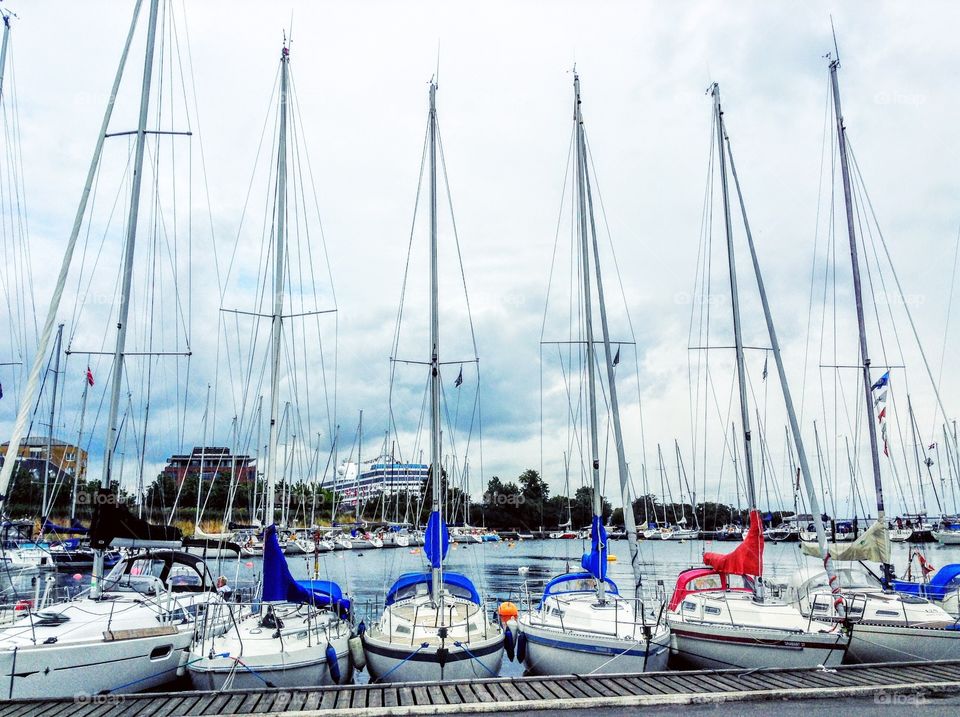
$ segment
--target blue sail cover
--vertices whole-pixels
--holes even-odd
[[[594,516],[591,525],[591,551],[582,555],[581,566],[594,577],[601,580],[605,578],[607,570],[608,556],[607,535],[599,516]]]
[[[308,604],[320,607],[334,607],[340,616],[346,616],[350,609],[350,600],[343,598],[341,589],[334,582],[317,580],[298,582],[292,576],[278,541],[276,525],[270,525],[266,530],[264,540],[263,571],[263,589],[262,598],[263,602],[282,602]]]
[[[387,607],[398,600],[406,599],[423,593],[430,589],[433,574],[428,573],[406,573],[400,576],[388,592],[385,602]],[[476,604],[481,604],[481,599],[473,583],[463,574],[452,572],[443,572],[442,576],[443,584],[453,595],[470,600]],[[420,585],[425,586],[418,589]]]
[[[442,520],[438,511],[432,511],[429,516],[425,533],[424,552],[428,559],[432,568],[439,568],[449,549],[449,532],[446,523]]]

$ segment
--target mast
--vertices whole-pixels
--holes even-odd
[[[842,617],[845,613],[843,600],[839,596],[839,587],[830,554],[827,550],[825,529],[820,508],[804,446],[799,423],[786,375],[779,343],[748,219],[729,140],[722,122],[722,114],[720,120],[727,151],[730,161],[730,167],[738,198],[754,272],[757,284],[769,337],[792,435],[799,462],[799,468],[809,500],[819,547],[824,561],[824,565],[834,597],[834,608]],[[794,490],[794,514],[797,515],[796,492]]]
[[[274,524],[275,510],[275,496],[274,492],[277,468],[279,393],[279,370],[282,334],[286,226],[287,172],[287,106],[289,49],[284,41],[281,57],[281,82],[277,182],[277,223],[274,286],[274,308],[271,320],[272,331],[271,352],[270,413],[267,459],[265,474],[266,487],[264,525]]]
[[[751,510],[757,509],[757,500],[752,457],[752,445],[745,373],[745,364],[734,248],[729,194],[724,147],[724,131],[718,83],[714,83],[711,91],[714,101],[715,119],[724,214],[734,334],[741,417],[744,443],[744,457],[745,471],[748,502]]]
[[[845,129],[842,113],[837,71],[839,67],[839,57],[829,63],[833,95],[842,178],[856,308],[865,405],[869,434],[871,462],[875,489],[879,523],[885,523],[885,513],[878,447],[874,401],[872,395],[872,381],[870,375],[871,362],[868,350],[855,223]],[[882,566],[884,587],[888,587],[893,575],[893,565],[884,562]]]
[[[599,245],[597,237],[588,167],[585,160],[586,152],[584,133],[581,120],[579,124],[579,150],[582,154],[583,178],[586,191],[593,249],[594,269],[596,276],[598,300],[611,411],[618,464],[618,471],[624,519],[624,527],[627,534],[631,563],[634,576],[635,597],[639,598],[639,593],[642,577],[637,540],[637,529],[631,496],[630,483],[624,446],[619,409],[616,375],[612,351],[600,265]],[[593,365],[591,361],[590,368],[592,374]],[[590,299],[586,293],[588,304]]]
[[[151,0],[147,33],[138,123],[134,156],[134,166],[131,185],[131,193],[127,225],[116,342],[114,351],[112,383],[111,387],[103,472],[101,482],[101,489],[110,489],[113,465],[114,449],[119,437],[118,415],[123,378],[123,365],[127,331],[134,258],[142,181],[148,112],[152,78],[159,0]],[[95,549],[91,593],[99,595],[99,584],[103,574],[103,552]]]
[[[430,442],[431,453],[430,465],[433,481],[432,512],[438,512],[441,526],[443,521],[441,492],[442,474],[440,397],[441,399],[439,348],[439,304],[437,201],[437,168],[436,145],[437,136],[436,115],[436,83],[432,78],[429,91],[430,225],[430,340],[431,362],[430,397],[431,405]],[[439,565],[431,569],[431,587],[433,600],[438,607],[438,615],[443,619],[442,570],[442,538]]]
[[[58,381],[60,370],[60,356],[62,344],[63,323],[58,325],[57,337],[55,342],[54,355],[53,382],[52,386],[49,431],[47,443],[46,464],[43,483],[42,508],[42,519],[45,520],[48,516],[49,509],[48,502],[48,485],[52,451],[54,439],[53,433],[55,424]],[[0,53],[4,55],[6,42],[4,42],[4,49]],[[7,31],[5,29],[5,41]],[[2,59],[0,59],[0,65],[2,65]]]
[[[597,412],[595,367],[596,363],[593,331],[592,298],[589,265],[590,265],[588,231],[585,219],[587,215],[586,192],[587,176],[580,93],[579,76],[574,73],[575,105],[576,159],[576,171],[578,190],[578,211],[581,253],[584,306],[586,330],[586,369],[588,380],[589,414],[590,426],[590,448],[593,494],[593,516],[602,518],[602,500],[600,488],[598,425]],[[596,580],[598,600],[602,604],[605,600],[605,587],[604,580]]]

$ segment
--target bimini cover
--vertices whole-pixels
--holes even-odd
[[[321,580],[297,582],[292,576],[278,541],[276,525],[269,525],[265,533],[263,563],[263,586],[262,601],[267,602],[282,602],[308,604],[320,607],[334,607],[341,616],[349,613],[350,601],[343,597],[341,589],[333,582]]]
[[[943,601],[947,596],[960,588],[960,564],[948,564],[936,572],[927,583],[911,582],[903,580],[893,580],[893,588],[898,592],[919,596],[938,601]]]
[[[429,516],[425,533],[424,551],[432,568],[439,568],[447,553],[449,548],[449,531],[446,524],[442,519],[438,511],[432,511]]]
[[[835,543],[827,543],[827,551],[835,561],[874,561],[884,563],[889,563],[891,558],[891,547],[888,530],[885,519],[881,518],[867,529],[864,533],[851,542],[839,544]],[[818,543],[808,543],[804,542],[801,547],[805,554],[823,559]]]
[[[429,593],[432,582],[432,573],[406,573],[400,576],[389,590],[384,604],[388,606],[399,600]],[[467,599],[476,604],[481,604],[481,599],[472,581],[463,574],[452,572],[443,572],[442,577],[444,587],[457,597]]]
[[[753,509],[750,513],[750,526],[748,532],[741,545],[728,554],[716,553],[705,553],[703,557],[704,563],[720,573],[757,576],[762,575],[763,561],[763,550],[764,544],[762,523],[759,511]]]
[[[56,525],[52,522],[48,520],[44,520],[41,532],[44,533],[49,532],[67,534],[86,534],[90,531],[76,520],[73,521],[70,527]]]
[[[607,571],[608,555],[607,535],[599,516],[594,516],[591,525],[591,552],[583,554],[581,562],[583,569],[598,579],[604,579]]]
[[[174,526],[158,525],[152,524],[130,513],[126,505],[118,501],[115,495],[110,490],[101,488],[96,495],[96,507],[89,531],[91,546],[96,549],[104,550],[115,540],[125,541],[139,547],[179,547],[182,539],[182,532]]]
[[[584,592],[593,592],[595,588],[595,578],[590,572],[568,573],[554,578],[544,588],[544,598],[561,593]],[[608,593],[619,594],[618,586],[609,578],[603,578]]]

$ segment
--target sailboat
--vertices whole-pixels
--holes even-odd
[[[269,441],[265,471],[266,491],[264,519],[268,525],[265,531],[260,602],[239,608],[236,616],[231,605],[225,607],[231,619],[230,628],[225,633],[203,636],[194,647],[188,669],[192,683],[201,689],[250,688],[269,686],[297,687],[350,682],[353,676],[348,642],[353,636],[351,605],[336,582],[316,579],[299,583],[292,578],[278,540],[275,518],[275,490],[279,461],[278,419],[283,343],[283,321],[289,308],[284,301],[288,294],[287,205],[288,108],[291,104],[289,81],[289,48],[285,40],[281,51],[277,163],[274,213],[275,225],[274,278],[271,324]]]
[[[152,82],[160,0],[149,0],[138,125],[131,155],[130,189],[117,313],[109,320],[117,326],[108,404],[107,433],[100,490],[91,499],[96,509],[89,533],[94,552],[91,586],[76,598],[27,613],[0,629],[0,695],[7,698],[54,697],[140,691],[172,681],[181,669],[199,621],[205,620],[209,606],[222,603],[203,561],[179,551],[181,535],[178,528],[154,525],[134,515],[118,501],[110,483],[117,480],[114,463],[118,437],[121,390],[127,390],[125,367],[133,271],[139,219],[144,161]],[[7,495],[18,450],[28,422],[79,235],[83,225],[92,188],[99,175],[102,153],[130,49],[144,2],[137,2],[53,295],[21,401],[0,478],[0,495]],[[104,576],[105,552],[110,548],[128,548],[128,556]],[[211,632],[222,628],[211,622]]]
[[[804,472],[808,473],[799,431],[746,215],[723,118],[718,85],[714,83],[711,87],[726,235],[740,411],[741,415],[747,495],[750,507],[750,526],[742,544],[728,554],[704,553],[703,560],[707,567],[689,569],[679,575],[668,609],[668,618],[674,638],[674,652],[681,662],[698,669],[781,667],[808,667],[840,664],[846,651],[849,637],[839,623],[817,624],[804,616],[795,604],[770,598],[765,595],[763,579],[763,523],[757,507],[744,355],[727,173],[727,157],[733,172],[756,277],[786,405]],[[824,539],[823,525],[818,522],[818,534]]]
[[[581,558],[582,571],[565,573],[554,578],[546,585],[538,606],[531,605],[507,626],[517,631],[518,658],[522,659],[528,671],[534,674],[609,673],[653,671],[665,669],[669,653],[670,631],[661,615],[639,596],[641,576],[637,542],[637,528],[633,511],[620,421],[617,388],[601,274],[586,142],[582,118],[579,76],[574,72],[574,122],[576,210],[582,281],[585,369],[587,379],[593,514],[590,529],[590,551]],[[607,576],[609,551],[608,537],[603,524],[600,473],[600,455],[593,311],[592,275],[596,277],[596,292],[600,313],[608,394],[616,447],[624,520],[635,583],[632,596],[622,596],[616,583]]]
[[[838,76],[840,63],[838,52],[830,59],[829,67],[844,199],[858,329],[861,378],[866,410],[870,455],[877,507],[877,520],[858,538],[843,545],[802,546],[806,553],[839,561],[875,561],[881,563],[881,575],[877,577],[868,571],[849,569],[841,583],[853,629],[848,656],[852,662],[896,662],[908,660],[960,659],[960,623],[940,606],[918,596],[899,594],[893,590],[894,576],[881,473],[877,426],[876,391],[889,388],[889,371],[874,382],[871,376],[871,363],[867,339],[857,231],[858,225],[854,203],[845,124],[842,112]],[[806,613],[822,620],[829,620],[817,598],[827,589],[822,572],[816,569],[805,569],[792,578],[791,588],[794,597]]]
[[[383,613],[361,636],[371,682],[401,682],[431,680],[452,681],[498,675],[505,649],[502,627],[492,621],[473,582],[465,575],[444,569],[444,562],[451,540],[444,516],[441,420],[441,375],[439,319],[437,203],[437,145],[436,82],[431,80],[429,91],[428,139],[429,145],[430,223],[430,375],[429,388],[430,410],[430,478],[432,485],[432,505],[425,531],[423,552],[429,562],[429,571],[401,574],[387,592]]]

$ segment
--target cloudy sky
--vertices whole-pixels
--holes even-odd
[[[711,129],[710,82],[720,82],[727,122],[795,393],[804,397],[805,429],[813,440],[812,417],[823,416],[820,328],[807,337],[814,247],[828,235],[832,154],[823,152],[832,15],[840,44],[844,111],[856,157],[936,374],[946,335],[948,357],[958,346],[946,320],[960,205],[957,200],[957,47],[953,33],[960,10],[952,3],[621,3],[174,2],[178,46],[188,80],[193,182],[176,192],[194,191],[193,254],[176,259],[180,267],[193,263],[190,330],[170,329],[169,338],[188,334],[193,352],[189,377],[165,369],[153,400],[160,417],[144,458],[150,473],[178,444],[201,444],[206,385],[226,386],[219,283],[228,253],[239,247],[232,298],[253,304],[258,249],[241,226],[261,228],[267,183],[251,182],[271,102],[284,32],[292,38],[291,53],[305,155],[309,157],[337,299],[337,419],[348,442],[363,408],[365,445],[377,445],[385,428],[390,352],[420,165],[429,81],[439,61],[439,118],[482,368],[483,474],[510,477],[540,464],[553,488],[562,489],[565,407],[548,404],[541,445],[541,381],[556,381],[557,363],[541,365],[539,344],[571,130],[572,66],[581,75],[584,115],[595,169],[636,337],[639,381],[623,372],[625,441],[633,470],[646,459],[651,488],[657,490],[656,443],[663,443],[670,480],[676,481],[672,442],[678,439],[703,493],[733,501],[735,490],[722,442],[732,376],[719,356],[713,370],[723,409],[712,413],[707,446],[691,426],[689,330],[698,264]],[[12,59],[38,313],[43,320],[129,22],[133,2],[13,3]],[[903,314],[883,329],[903,342],[922,444],[934,442],[941,422]],[[848,257],[838,245],[836,332],[842,336],[836,363],[852,364]],[[790,494],[783,459],[783,423],[774,383],[767,398],[770,453],[780,492]],[[137,39],[112,130],[133,128],[143,40]],[[222,404],[208,419],[208,442],[229,442],[237,386],[218,389]],[[712,343],[729,342],[723,256],[715,246],[713,275],[717,311]],[[415,252],[409,336],[420,336],[426,266]],[[72,374],[59,429],[74,432],[83,384]],[[768,345],[754,299],[744,298],[747,344]],[[452,299],[450,352],[458,359],[473,355]],[[616,274],[606,266],[615,331],[627,332]],[[14,402],[8,373],[0,413],[4,432],[12,425]],[[954,410],[958,380],[948,371],[940,385],[948,413]],[[848,430],[833,426],[821,438],[829,451],[842,451]],[[97,199],[106,216],[124,181],[116,176]],[[456,295],[456,257],[447,252],[444,291]],[[75,321],[76,292],[67,294],[60,320]],[[749,367],[760,397],[762,353]],[[120,222],[96,225],[115,243]],[[91,471],[98,471],[102,440],[94,439]],[[854,462],[866,467],[861,441],[854,437]],[[814,273],[814,295],[823,294],[823,268]],[[187,389],[187,407],[163,412]],[[741,252],[741,284],[754,288]],[[843,377],[855,402],[856,378],[849,371]],[[916,479],[897,474],[885,468],[885,481]],[[641,440],[638,387],[643,409],[645,446]],[[836,490],[849,495],[849,477]],[[324,418],[312,430],[328,433]],[[167,129],[186,115],[172,114]],[[328,269],[317,257],[318,277]],[[845,453],[824,459],[844,463]]]

